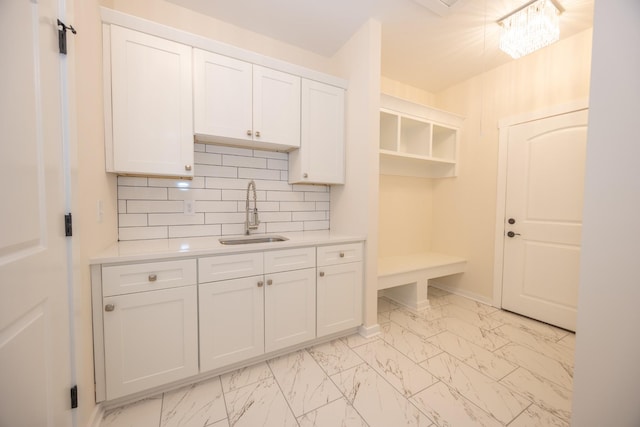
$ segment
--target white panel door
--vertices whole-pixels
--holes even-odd
[[[581,240],[583,194],[588,111],[583,110],[513,126],[509,129],[502,303],[503,308],[552,324],[575,331]]]
[[[196,134],[209,135],[238,139],[252,140],[253,131],[252,116],[252,64],[198,49],[194,49],[194,126]]]
[[[362,285],[363,281],[362,262],[339,264],[328,266],[318,267],[317,290],[317,336],[320,337],[361,325],[362,321],[362,304],[363,296]]]
[[[270,352],[316,338],[316,294],[315,267],[301,270],[265,275],[265,351]]]
[[[271,69],[253,65],[253,121],[254,139],[257,141],[274,143],[294,147],[300,147],[300,115],[301,81],[300,77]]]
[[[111,86],[113,125],[113,172],[156,175],[193,176],[193,155],[192,47],[121,27],[111,25]]]
[[[199,285],[200,351],[200,366],[202,372],[218,368],[236,362],[264,354],[264,284],[263,275],[244,278],[204,284]]]
[[[13,427],[28,426],[72,426],[69,393],[71,378],[70,369],[69,320],[67,255],[63,223],[65,203],[65,189],[63,165],[62,115],[60,57],[58,51],[56,22],[59,10],[58,0],[9,0],[0,2],[0,49],[4,54],[0,80],[0,128],[3,132],[0,147],[0,179],[3,184],[0,208],[0,425]],[[69,41],[69,54],[72,55],[73,41]]]
[[[197,289],[194,285],[183,287],[115,296],[104,298],[103,316],[104,326],[106,385],[107,399],[109,400],[193,375],[198,374]]]

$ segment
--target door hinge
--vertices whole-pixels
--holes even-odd
[[[71,405],[71,409],[74,409],[78,407],[78,390],[77,385],[74,385],[70,390]]]
[[[72,214],[70,213],[64,216],[65,234],[66,237],[72,236]]]
[[[58,34],[59,50],[61,54],[67,54],[67,46],[66,31],[69,30],[74,34],[78,34],[77,33],[73,26],[70,25],[68,26],[58,19],[57,22],[58,27],[60,27],[58,30]]]

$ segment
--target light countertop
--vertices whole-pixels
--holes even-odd
[[[276,235],[285,237],[290,240],[279,242],[256,243],[237,245],[222,245],[219,241],[220,236],[210,237],[181,238],[127,241],[116,242],[90,259],[90,264],[118,263],[122,262],[143,261],[172,258],[202,256],[283,249],[308,246],[350,243],[364,241],[366,237],[359,235],[338,234],[326,230],[320,231],[273,233],[267,234],[271,236]],[[264,234],[253,234],[254,237],[266,236]],[[221,236],[226,238],[239,236]]]

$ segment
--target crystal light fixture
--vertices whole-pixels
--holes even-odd
[[[497,21],[502,27],[502,31],[500,39],[500,49],[514,58],[519,58],[543,47],[550,45],[559,39],[559,32],[558,17],[564,10],[557,0],[532,0]]]

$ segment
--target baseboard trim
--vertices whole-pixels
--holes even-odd
[[[102,405],[103,404],[96,404],[93,411],[92,412],[88,425],[90,427],[100,427],[104,414],[104,409]]]
[[[492,298],[480,295],[472,292],[449,286],[439,282],[432,279],[429,283],[429,286],[457,295],[465,297],[484,304],[496,307]]]
[[[375,324],[375,325],[368,326],[362,325],[358,328],[358,332],[362,337],[367,338],[371,338],[380,334],[381,332],[380,326],[379,324]]]

